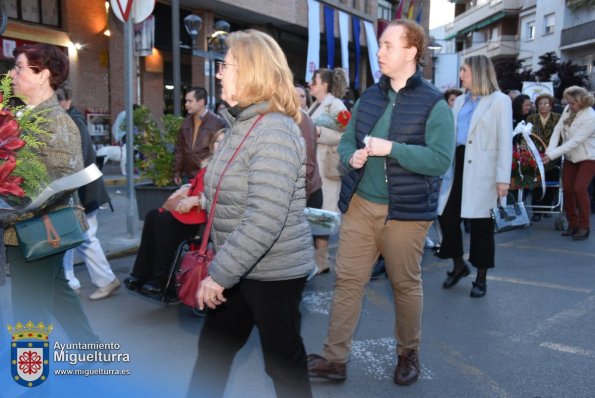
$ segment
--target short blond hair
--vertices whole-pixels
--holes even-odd
[[[464,59],[463,63],[470,67],[472,76],[472,87],[470,91],[473,96],[484,96],[489,95],[496,91],[500,91],[500,90],[497,80],[495,69],[491,60],[486,55],[477,55],[473,56],[470,56]]]
[[[594,96],[588,92],[585,88],[578,86],[571,86],[566,88],[563,93],[563,97],[567,98],[571,98],[580,104],[581,108],[582,109],[593,106],[595,101]]]
[[[269,35],[260,31],[250,29],[234,32],[229,35],[226,42],[237,66],[238,72],[236,84],[238,97],[234,99],[240,107],[246,107],[253,104],[268,101],[269,103],[268,112],[279,112],[290,116],[297,122],[301,122],[300,101],[293,86],[293,75],[290,69],[285,55],[276,41]]]

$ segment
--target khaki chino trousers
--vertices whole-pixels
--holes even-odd
[[[336,269],[336,279],[327,338],[324,344],[322,355],[329,361],[339,363],[347,363],[349,356],[353,336],[360,314],[366,285],[370,278],[374,265],[381,253],[384,257],[387,274],[392,288],[396,319],[394,329],[394,334],[397,341],[397,354],[401,355],[407,349],[418,350],[420,344],[423,295],[420,263],[423,253],[425,235],[432,221],[405,221],[387,220],[388,206],[367,201],[355,194],[351,200],[349,210],[344,214],[340,232]]]

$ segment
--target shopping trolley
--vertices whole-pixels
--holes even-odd
[[[564,157],[562,156],[557,164],[547,170],[545,174],[546,181],[545,182],[546,192],[555,189],[557,192],[552,199],[552,204],[525,204],[525,208],[529,211],[540,213],[538,214],[552,215],[556,216],[554,222],[554,226],[556,230],[565,230],[568,226],[568,222],[563,209],[563,190],[562,177]],[[531,134],[532,138],[535,139],[544,151],[547,147],[542,139],[538,136],[532,133]],[[518,189],[518,201],[522,201],[525,196],[524,195],[523,189]],[[552,179],[547,179],[549,174]],[[538,187],[542,186],[540,183]]]

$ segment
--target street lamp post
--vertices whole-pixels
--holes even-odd
[[[431,38],[431,42],[428,46],[428,48],[431,52],[432,66],[432,84],[436,83],[435,78],[436,66],[435,68],[436,63],[438,60],[438,55],[442,49],[442,45],[441,45],[433,38]]]
[[[220,20],[214,24],[215,32],[208,37],[208,51],[200,50],[196,48],[196,42],[202,23],[202,19],[198,16],[190,13],[184,20],[184,24],[187,32],[191,38],[192,42],[192,55],[201,57],[209,61],[209,105],[210,109],[214,109],[215,105],[215,79],[214,70],[216,60],[223,61],[225,56],[224,51],[226,50],[225,39],[230,30],[230,25],[225,21]]]

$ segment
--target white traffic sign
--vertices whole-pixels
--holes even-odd
[[[155,0],[110,0],[111,8],[117,18],[123,22],[125,22],[130,18],[136,23],[142,22],[152,14],[155,4]]]

